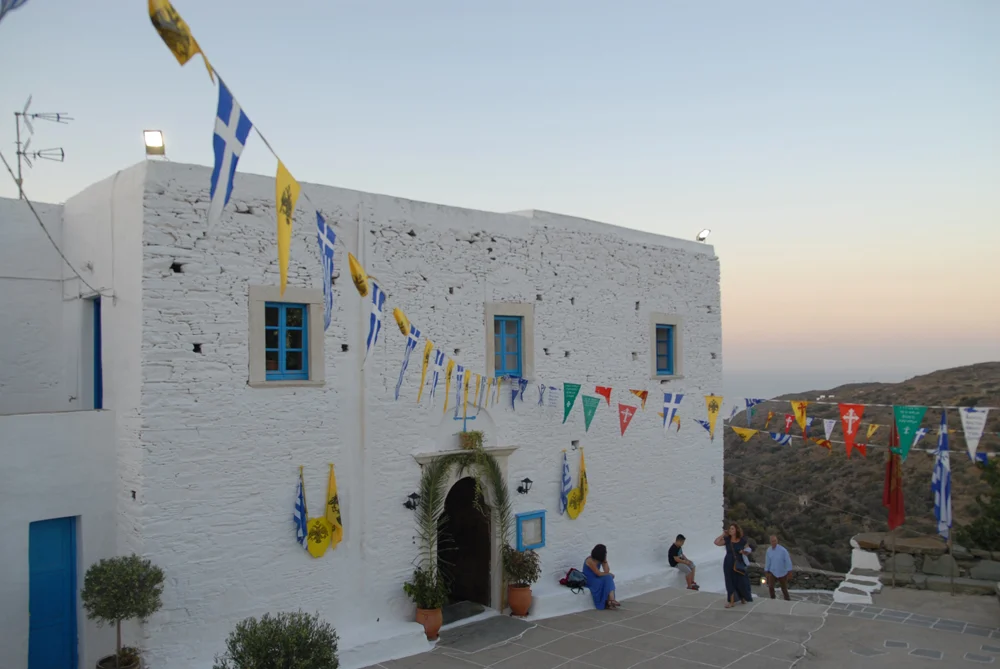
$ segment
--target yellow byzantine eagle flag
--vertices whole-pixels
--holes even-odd
[[[213,69],[199,45],[192,35],[189,26],[182,18],[169,0],[148,0],[148,10],[151,22],[163,41],[182,67],[192,58],[200,52],[211,80],[215,82]]]
[[[722,396],[707,395],[705,398],[709,426],[710,438],[714,440],[714,428],[723,400]]]
[[[481,382],[482,376],[476,372],[474,382],[475,390],[473,404],[475,406],[479,406],[479,399]]]
[[[741,427],[731,426],[731,429],[741,438],[744,443],[748,442],[751,438],[757,434],[758,430],[754,429]]]
[[[800,427],[805,434],[807,415],[807,408],[809,404],[809,401],[791,401],[791,405],[797,422]]]
[[[326,507],[325,516],[331,527],[331,534],[330,547],[334,550],[341,541],[343,537],[343,527],[337,485],[335,475],[334,466],[331,462],[329,475]]]
[[[443,413],[447,413],[450,390],[451,379],[455,365],[454,359],[449,358],[446,366],[445,373],[446,377],[445,384],[445,396]]]
[[[349,268],[352,280],[362,299],[367,296],[369,291],[368,284],[369,278],[359,261],[350,253],[348,253]]]
[[[404,312],[399,307],[393,309],[393,315],[397,325],[404,337],[408,337],[410,330],[410,323]]]
[[[282,296],[286,288],[290,249],[290,245],[294,213],[301,188],[299,183],[295,180],[281,161],[279,159],[276,177],[276,201],[278,254],[280,274],[280,292]]]
[[[417,403],[421,401],[422,392],[424,388],[426,377],[431,356],[433,354],[434,344],[428,339],[425,344],[423,355],[421,378],[420,385],[418,392]]]
[[[487,385],[484,397],[484,406],[488,408],[490,401],[490,397],[492,393],[492,386],[494,381],[494,377],[487,377]]]
[[[867,439],[870,440],[879,428],[881,426],[877,424],[870,424],[867,429]]]

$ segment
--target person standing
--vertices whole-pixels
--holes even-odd
[[[779,582],[784,600],[790,601],[787,583],[792,571],[793,565],[787,549],[779,544],[776,536],[772,535],[770,539],[770,546],[767,550],[765,564],[766,581],[771,599],[775,599],[775,581]]]
[[[725,547],[727,552],[723,565],[727,596],[726,608],[735,607],[738,598],[741,604],[753,602],[746,562],[743,558],[744,553],[749,550],[747,540],[739,526],[735,523],[731,523],[725,532],[714,541],[716,546]]]

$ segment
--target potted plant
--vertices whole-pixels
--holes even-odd
[[[484,438],[484,433],[481,431],[472,430],[474,431],[460,432],[459,436],[460,447],[464,450],[475,450],[482,447]]]
[[[98,660],[97,669],[138,669],[140,662],[138,649],[122,646],[121,625],[123,620],[137,619],[143,622],[160,608],[164,577],[163,571],[149,560],[134,555],[102,559],[87,570],[81,595],[82,603],[89,619],[95,620],[99,626],[114,623],[116,628],[116,654]]]
[[[524,616],[528,614],[532,600],[531,585],[539,579],[541,570],[539,558],[536,552],[531,550],[521,552],[509,545],[504,545],[502,557],[504,571],[508,585],[508,601],[512,615]]]
[[[423,625],[426,637],[430,641],[436,640],[442,624],[442,609],[447,599],[448,591],[436,569],[430,570],[419,567],[414,570],[412,580],[403,584],[404,591],[417,606],[416,621]]]
[[[299,611],[294,613],[264,614],[259,620],[253,617],[242,620],[228,636],[225,655],[217,656],[212,669],[256,669],[262,667],[278,667],[300,669],[337,669],[339,662],[337,655],[339,637],[334,628],[319,617]]]

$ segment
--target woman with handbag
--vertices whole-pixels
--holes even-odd
[[[743,556],[748,547],[746,538],[744,537],[741,529],[736,523],[732,523],[727,530],[714,541],[716,546],[725,546],[727,552],[723,565],[727,596],[727,603],[725,608],[732,608],[738,599],[743,603],[752,602],[752,597],[749,578],[747,571],[747,566]]]

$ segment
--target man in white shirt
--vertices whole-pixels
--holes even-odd
[[[768,586],[770,598],[775,600],[775,581],[777,580],[780,585],[783,596],[786,601],[790,600],[787,584],[788,579],[791,575],[793,564],[787,549],[779,544],[776,536],[772,535],[770,539],[770,546],[767,550],[765,564],[766,581]]]

